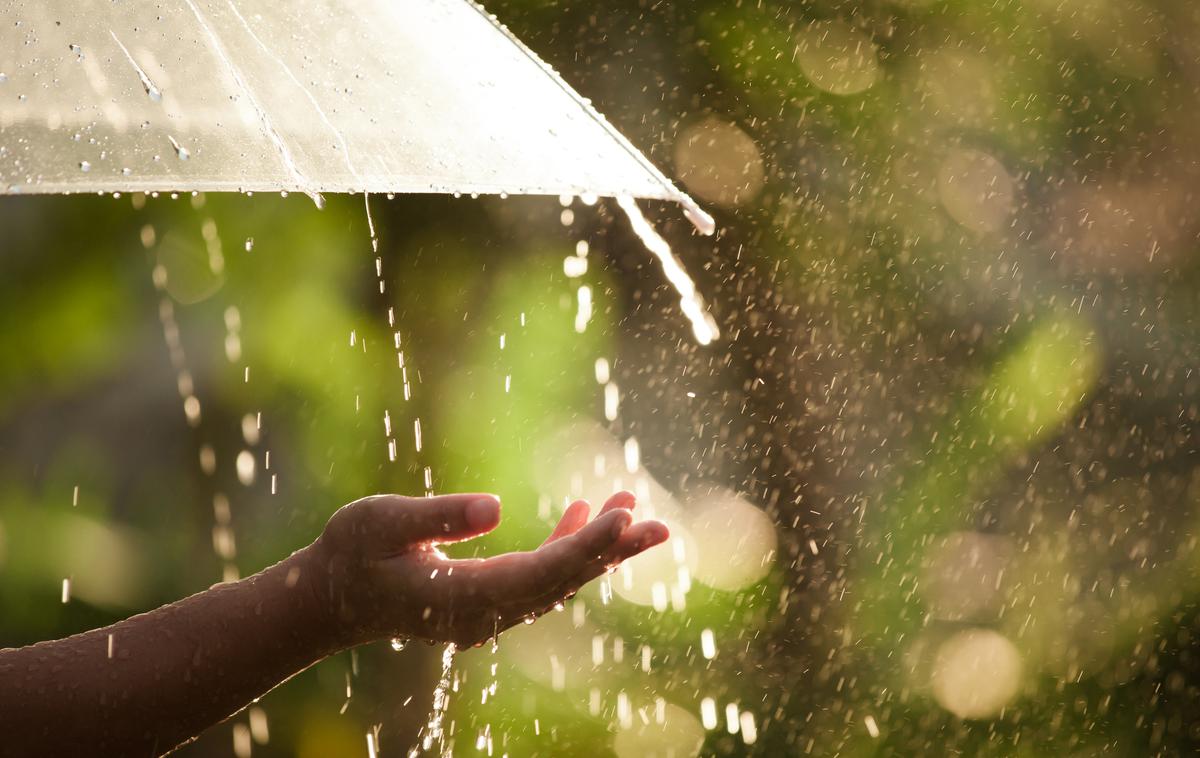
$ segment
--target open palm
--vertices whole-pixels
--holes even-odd
[[[459,494],[428,498],[381,495],[357,500],[334,513],[317,543],[318,564],[312,587],[353,644],[395,635],[453,642],[461,647],[478,643],[523,620],[540,614],[573,595],[583,585],[624,560],[668,539],[667,526],[652,520],[633,523],[634,495],[621,491],[609,498],[595,519],[588,522],[589,504],[581,499],[571,504],[545,542],[533,551],[509,553],[485,559],[450,559],[437,546],[469,539],[489,532],[500,522],[500,500],[488,494]]]

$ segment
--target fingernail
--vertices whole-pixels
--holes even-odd
[[[497,499],[493,497],[483,497],[471,501],[465,507],[465,518],[470,528],[476,530],[489,529],[498,523],[500,505]]]
[[[632,519],[627,511],[620,511],[618,516],[614,518],[614,523],[612,531],[612,537],[614,540],[620,537],[629,525]]]

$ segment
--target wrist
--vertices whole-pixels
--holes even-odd
[[[374,629],[372,622],[378,614],[364,613],[364,606],[369,605],[357,595],[364,583],[360,576],[360,568],[341,551],[334,549],[323,536],[293,555],[297,560],[297,567],[305,585],[304,594],[308,600],[311,623],[319,628],[334,652],[374,641],[387,635]]]
[[[311,640],[311,644],[328,655],[358,644],[347,634],[337,612],[335,598],[339,593],[335,589],[330,564],[323,545],[318,540],[295,552],[276,566],[286,592],[293,598],[297,615],[296,623]]]

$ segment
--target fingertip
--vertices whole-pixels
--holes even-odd
[[[656,521],[644,521],[636,524],[625,533],[614,549],[618,560],[625,560],[667,541],[670,536],[669,530],[664,523]]]
[[[666,524],[656,521],[644,522],[645,530],[639,541],[639,549],[644,550],[665,542],[670,538],[670,531]]]
[[[469,528],[478,532],[486,532],[496,527],[499,523],[501,506],[499,498],[494,495],[487,494],[479,496],[467,503],[465,510],[465,517]]]
[[[626,532],[633,518],[628,510],[618,509],[600,515],[569,537],[568,549],[580,556],[593,557],[609,550]]]
[[[636,497],[631,491],[623,490],[614,494],[607,499],[602,509],[601,513],[605,513],[611,510],[618,509],[632,510],[636,504]]]
[[[611,536],[614,541],[622,535],[632,522],[632,515],[626,510],[622,509],[614,511],[614,516],[612,517]]]

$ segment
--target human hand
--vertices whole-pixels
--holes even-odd
[[[486,559],[453,560],[438,550],[438,545],[470,539],[491,531],[500,521],[500,502],[493,494],[460,494],[423,498],[382,495],[364,498],[344,506],[332,516],[311,551],[309,576],[319,603],[328,608],[344,644],[352,645],[387,637],[413,637],[452,642],[461,647],[478,644],[521,621],[544,612],[573,595],[582,585],[623,561],[669,538],[667,526],[653,519],[633,524],[634,495],[622,491],[609,498],[595,519],[588,523],[589,504],[582,500],[571,503],[546,541],[534,551],[509,553]]]

